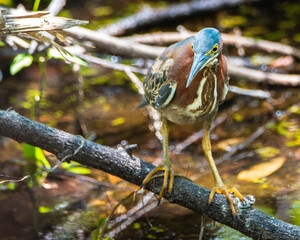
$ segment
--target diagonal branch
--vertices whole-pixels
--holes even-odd
[[[82,137],[73,135],[31,120],[21,116],[13,111],[4,111],[0,110],[0,135],[9,137],[19,142],[24,142],[44,149],[54,154],[60,159],[74,153],[80,147],[80,151],[73,155],[73,160],[85,165],[104,171],[122,178],[137,185],[141,185],[143,180],[146,176],[155,166],[142,160],[129,155],[124,150],[117,150],[86,140],[82,141]],[[172,193],[163,196],[171,202],[175,203],[207,216],[219,222],[227,225],[255,239],[299,239],[300,233],[300,227],[295,226],[281,221],[257,211],[251,207],[251,196],[248,197],[248,205],[244,205],[238,201],[235,201],[239,214],[235,217],[232,216],[231,211],[226,199],[223,195],[217,193],[212,204],[208,205],[208,197],[210,191],[183,178],[176,177]],[[148,185],[146,188],[155,193],[159,193],[162,180],[157,178],[155,182]]]

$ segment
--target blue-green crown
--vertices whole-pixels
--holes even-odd
[[[217,43],[220,47],[221,37],[220,33],[217,29],[213,28],[205,28],[201,30],[200,30],[195,37],[193,43],[193,50],[198,53],[205,53],[209,52]],[[221,50],[219,47],[219,52]]]

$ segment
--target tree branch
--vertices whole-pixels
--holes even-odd
[[[215,11],[225,7],[231,6],[235,6],[247,2],[252,2],[258,0],[204,0],[200,1],[192,1],[185,3],[174,4],[164,9],[153,9],[149,7],[145,8],[141,11],[126,18],[124,18],[99,30],[110,35],[121,35],[138,28],[155,24],[166,21],[170,21],[181,17],[185,17],[190,16],[194,14],[202,12]]]
[[[97,48],[113,54],[123,55],[131,57],[137,57],[150,58],[155,59],[165,49],[161,47],[155,47],[124,40],[120,39],[121,38],[114,37],[104,33],[95,31],[80,27],[72,27],[74,28],[64,30],[68,33],[68,35],[78,39],[91,41],[95,44]]]
[[[117,150],[86,140],[79,136],[76,136],[31,120],[21,116],[13,111],[4,111],[0,110],[0,134],[4,136],[9,137],[19,142],[24,142],[44,149],[54,154],[60,159],[73,154],[72,159],[80,163],[112,174],[137,185],[141,185],[144,178],[154,167],[153,165],[133,156],[128,155],[125,150]],[[225,196],[218,194],[217,193],[212,204],[208,205],[208,197],[210,191],[183,178],[177,177],[176,176],[172,193],[163,196],[171,202],[179,204],[196,212],[207,216],[219,222],[227,225],[255,239],[299,239],[300,233],[300,227],[295,226],[281,221],[257,211],[251,207],[251,196],[249,196],[245,206],[236,198],[234,199],[238,213],[238,216],[233,217]],[[146,186],[148,190],[158,194],[161,188],[162,179],[157,179]],[[73,153],[80,148],[80,150],[75,154]]]
[[[155,58],[162,53],[165,48],[161,47],[145,45],[128,40],[111,36],[104,33],[86,29],[81,27],[73,27],[73,28],[65,30],[68,34],[75,38],[79,39],[92,41],[97,47],[108,52],[112,54],[123,55],[131,57]],[[272,84],[299,86],[300,84],[300,75],[292,74],[282,74],[266,72],[251,69],[246,67],[236,66],[229,61],[228,66],[229,75],[237,77],[242,77],[249,80],[261,82],[262,81]]]
[[[239,66],[229,63],[228,64],[228,71],[232,77],[233,76],[240,78],[244,78],[250,80],[254,82],[262,82],[272,84],[276,84],[290,86],[299,86],[300,84],[300,75],[294,74],[282,74],[267,72],[252,69],[245,67]]]
[[[257,49],[271,53],[277,53],[286,55],[290,55],[300,59],[300,50],[294,47],[284,44],[276,42],[265,40],[246,37],[230,34],[222,33],[222,39],[225,45],[237,45],[241,47],[252,48]],[[176,42],[181,41],[188,37],[193,36],[197,33],[189,31],[185,31],[183,32],[159,32],[143,34],[136,34],[132,36],[122,37],[122,39],[135,42],[144,44],[157,45],[164,45]]]

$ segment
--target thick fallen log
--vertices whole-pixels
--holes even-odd
[[[60,159],[64,159],[73,160],[88,166],[105,171],[137,185],[141,185],[143,180],[146,176],[155,166],[135,157],[125,150],[117,150],[86,140],[79,136],[76,136],[31,120],[21,116],[13,111],[4,111],[0,110],[0,135],[11,138],[19,142],[24,142],[44,149],[56,155]],[[212,204],[208,205],[208,199],[210,191],[183,178],[176,177],[173,190],[171,194],[165,194],[164,197],[171,202],[188,208],[198,213],[202,214],[237,230],[254,239],[285,239],[294,240],[299,239],[300,233],[300,227],[289,224],[269,216],[256,210],[251,207],[251,196],[247,196],[246,205],[243,205],[236,197],[234,200],[239,215],[233,216],[225,196],[218,194],[217,193]],[[147,189],[157,194],[161,191],[162,179],[157,178],[156,180],[146,186]]]

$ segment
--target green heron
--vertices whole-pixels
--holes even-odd
[[[227,94],[228,88],[227,63],[222,53],[223,44],[219,30],[212,28],[204,28],[194,36],[172,45],[165,50],[155,61],[149,70],[144,80],[143,85],[145,93],[145,98],[138,107],[150,104],[162,114],[162,125],[161,129],[163,149],[163,154],[162,163],[149,173],[145,179],[143,185],[149,182],[154,174],[160,171],[164,172],[163,186],[158,198],[160,200],[167,188],[169,193],[172,191],[174,178],[174,174],[168,154],[168,131],[167,120],[179,124],[188,124],[203,121],[204,134],[202,142],[203,150],[212,170],[216,184],[212,190],[209,197],[209,203],[211,203],[216,192],[223,194],[227,197],[231,207],[232,213],[236,213],[230,193],[233,192],[243,201],[243,197],[235,188],[228,190],[225,188],[217,169],[211,152],[210,131],[211,124],[217,112],[219,104],[223,102]]]

